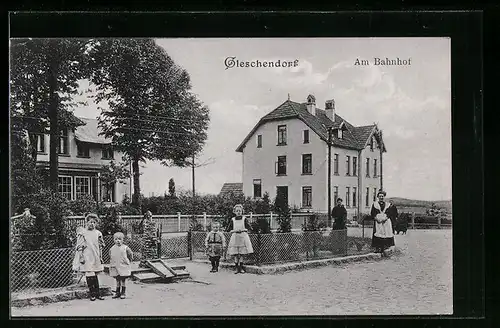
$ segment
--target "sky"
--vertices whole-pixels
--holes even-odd
[[[178,38],[155,40],[167,52],[176,63],[187,70],[191,78],[192,90],[210,110],[210,124],[206,146],[198,161],[212,163],[195,170],[196,191],[202,193],[218,193],[225,182],[242,182],[242,155],[235,150],[261,117],[270,112],[290,97],[292,101],[305,102],[308,94],[315,95],[317,107],[324,109],[325,100],[334,99],[337,114],[355,126],[377,124],[383,131],[387,151],[384,155],[384,188],[390,197],[401,197],[424,200],[450,200],[452,195],[451,148],[451,83],[450,38],[338,38],[206,39]],[[191,169],[169,168],[155,162],[147,162],[142,169],[141,186],[144,195],[162,195],[168,188],[168,180],[173,177],[178,189],[191,190]],[[288,68],[250,67],[226,68],[225,61],[228,56],[241,61],[297,61],[297,66]],[[411,66],[374,66],[374,57],[394,59],[411,59]],[[88,100],[88,105],[74,111],[79,116],[93,118],[99,115],[98,106]],[[370,61],[371,65],[354,65],[357,59]]]

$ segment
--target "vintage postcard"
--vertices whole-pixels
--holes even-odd
[[[10,39],[11,255],[10,285],[12,317],[180,316],[391,315],[453,314],[451,111],[451,38],[160,38]]]

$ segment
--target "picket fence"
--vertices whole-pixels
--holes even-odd
[[[177,213],[173,215],[153,215],[152,219],[157,225],[157,226],[162,228],[162,232],[188,232],[194,215]],[[249,221],[253,222],[260,218],[265,218],[269,223],[272,230],[277,230],[279,227],[279,223],[277,219],[277,214],[271,212],[267,214],[258,214],[248,213],[246,216]],[[291,222],[292,230],[301,230],[302,226],[313,213],[291,213]],[[224,219],[224,217],[220,215],[212,215],[205,213],[195,215],[196,220],[206,229],[211,225],[213,221],[219,221]],[[128,232],[132,225],[138,223],[143,219],[143,215],[121,215],[118,219],[120,225],[122,225]],[[84,216],[68,216],[66,222],[72,226],[85,226],[85,220]],[[327,223],[328,219],[328,215],[324,213],[317,214],[321,220]]]

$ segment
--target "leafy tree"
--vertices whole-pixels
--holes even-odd
[[[126,179],[130,178],[130,172],[128,166],[128,164],[124,162],[116,164],[114,161],[110,161],[109,165],[103,165],[101,174],[100,179],[103,184],[106,188],[105,189],[108,194],[105,199],[111,199],[110,195],[112,188],[116,183],[125,183]]]
[[[257,200],[257,202],[255,206],[255,213],[260,214],[268,214],[271,210],[271,204],[269,194],[268,192],[265,192],[262,198],[262,199]]]
[[[175,183],[173,178],[172,177],[169,181],[169,188],[168,186],[169,192],[169,196],[173,198],[174,196],[175,198]]]
[[[92,52],[92,40],[84,39],[16,39],[11,41],[11,50],[10,93],[12,121],[16,123],[16,129],[23,129],[28,132],[32,158],[36,161],[36,133],[50,133],[50,186],[53,191],[57,193],[58,181],[58,152],[60,132],[63,129],[72,129],[84,123],[73,115],[71,108],[77,105],[71,98],[78,92],[78,81],[88,76],[89,71],[88,60]]]
[[[36,171],[35,165],[35,161],[29,154],[28,143],[22,130],[12,129],[11,134],[11,199],[12,209],[14,212],[23,210],[18,205],[20,199],[25,195],[32,194],[38,191],[42,186],[42,182]]]
[[[97,85],[97,102],[104,100],[108,102],[109,110],[104,111],[99,122],[105,136],[111,138],[116,148],[124,153],[132,163],[134,186],[133,204],[140,209],[140,170],[139,163],[148,160],[160,160],[164,164],[185,165],[185,159],[201,151],[205,139],[209,121],[208,110],[189,91],[191,87],[188,73],[173,62],[163,48],[159,47],[153,39],[106,39],[98,41],[98,49],[94,62],[97,68],[92,73],[91,81]]]

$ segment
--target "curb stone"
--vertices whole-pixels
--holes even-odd
[[[56,292],[51,295],[38,296],[23,298],[15,299],[11,300],[11,307],[21,307],[42,305],[42,304],[59,302],[72,300],[75,299],[79,299],[88,298],[88,290],[82,289],[83,290],[66,291],[62,291]],[[111,287],[107,287],[101,286],[100,290],[101,296],[108,296],[112,295]]]
[[[277,274],[289,271],[296,271],[311,268],[333,265],[337,266],[350,263],[365,261],[378,261],[382,259],[381,254],[375,253],[367,253],[369,254],[358,255],[354,255],[338,258],[323,259],[300,262],[295,262],[273,265],[260,266],[250,265],[245,265],[245,271],[248,273],[259,274]],[[235,266],[230,263],[220,263],[220,266],[224,268],[232,268]],[[193,262],[204,263],[210,263],[206,260],[193,260]]]

